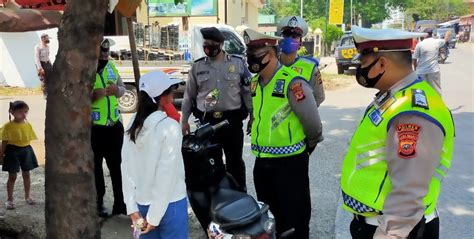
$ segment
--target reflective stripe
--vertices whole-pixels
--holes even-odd
[[[384,140],[379,140],[381,141],[376,141],[363,145],[358,146],[357,149],[362,149],[367,147],[370,146],[378,144],[383,144],[381,145],[382,147],[385,142]]]
[[[384,157],[379,157],[381,158],[372,158],[370,159],[357,164],[356,166],[357,170],[361,169],[362,168],[370,166],[383,161],[385,160]]]
[[[298,143],[290,146],[277,147],[265,146],[261,146],[254,144],[251,145],[251,150],[256,151],[259,153],[269,154],[278,155],[285,155],[294,153],[300,150],[306,145],[304,141],[302,141]]]
[[[366,158],[375,156],[380,154],[384,154],[385,152],[385,148],[383,147],[379,148],[373,150],[370,150],[366,152],[359,154],[358,153],[357,160],[362,160]]]

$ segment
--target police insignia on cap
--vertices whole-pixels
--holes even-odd
[[[251,43],[250,42],[250,37],[246,31],[244,34],[244,42],[247,44]]]
[[[260,67],[258,64],[253,64],[251,67],[253,71],[258,72]]]
[[[291,18],[288,22],[288,25],[289,27],[293,27],[294,28],[298,26],[298,21],[296,17]]]

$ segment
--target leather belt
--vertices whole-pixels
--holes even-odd
[[[359,215],[355,215],[354,213],[355,218],[360,221],[364,221],[367,224],[374,226],[379,226],[380,224],[378,220],[378,217],[381,215],[369,217],[364,217]],[[436,209],[435,208],[434,212],[428,215],[425,215],[425,224],[426,224],[438,217],[438,213]]]

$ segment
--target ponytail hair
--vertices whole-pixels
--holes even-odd
[[[160,98],[159,96],[153,99],[144,91],[140,91],[139,94],[139,99],[137,112],[135,116],[134,120],[130,128],[127,132],[131,140],[135,143],[138,135],[140,132],[143,126],[144,122],[149,115],[158,110],[158,106]],[[152,101],[154,100],[155,102]]]
[[[29,109],[29,106],[23,101],[14,101],[9,103],[9,118],[10,122],[12,120],[11,117],[14,111],[22,109]]]

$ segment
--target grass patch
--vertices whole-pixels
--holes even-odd
[[[42,92],[41,87],[32,88],[16,87],[0,87],[0,95],[7,96],[29,95],[38,95],[42,94]]]
[[[322,73],[322,78],[325,90],[334,90],[344,88],[354,83],[355,83],[355,76],[349,75],[344,75],[332,74]]]

